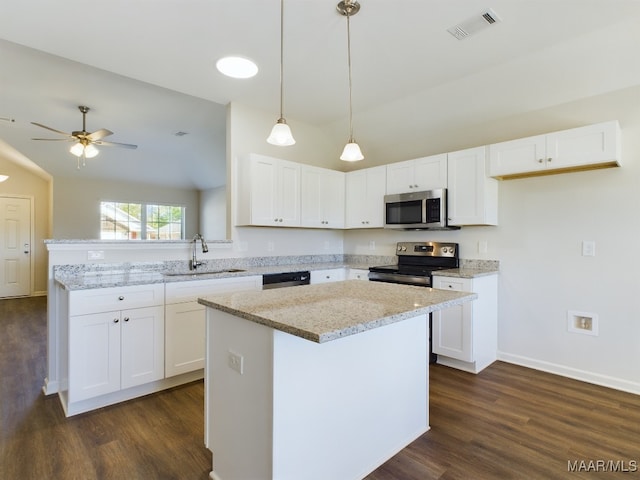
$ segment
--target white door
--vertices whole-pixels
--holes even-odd
[[[27,198],[7,197],[0,197],[0,297],[26,296],[30,294],[31,285],[31,200]]]

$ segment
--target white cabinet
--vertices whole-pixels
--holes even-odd
[[[349,279],[364,280],[368,281],[369,280],[368,276],[369,272],[369,270],[363,269],[349,268],[347,274],[347,278]]]
[[[346,279],[346,270],[343,268],[334,268],[336,269],[313,270],[310,272],[311,276],[310,281],[311,284],[327,283],[331,282],[342,281]]]
[[[251,154],[239,160],[237,186],[237,225],[276,226],[300,226],[300,164],[255,154]]]
[[[322,168],[302,165],[301,170],[301,226],[305,227],[326,228],[344,228],[345,220],[345,173]]]
[[[167,283],[165,287],[165,377],[170,377],[198,370],[204,368],[205,354],[205,307],[197,302],[197,298],[217,294],[221,294],[244,290],[260,290],[262,286],[262,280],[261,276],[240,277],[187,281],[183,282]]]
[[[394,194],[445,188],[447,187],[447,154],[439,154],[432,156],[395,163],[387,165],[386,194]]]
[[[618,166],[620,159],[620,127],[616,120],[567,130],[489,145],[489,155],[490,159],[489,176],[501,178],[515,178],[569,171]]]
[[[474,279],[446,277],[433,275],[433,288],[448,290],[473,292],[478,294],[478,299],[432,313],[432,348],[434,353],[438,354],[438,363],[474,373],[477,373],[495,361],[497,357],[497,275],[490,275],[473,278]]]
[[[498,225],[498,184],[497,180],[486,175],[486,147],[482,146],[455,152],[448,153],[448,224],[453,226],[474,225]]]
[[[382,228],[384,225],[384,199],[386,184],[386,166],[379,166],[346,173],[346,228]]]
[[[164,289],[162,284],[74,291],[69,292],[68,347],[68,403],[72,403],[162,379],[164,375]]]

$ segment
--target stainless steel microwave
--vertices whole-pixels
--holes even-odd
[[[447,219],[447,189],[436,189],[427,191],[388,195],[384,197],[385,228],[410,230],[415,229],[449,229]]]

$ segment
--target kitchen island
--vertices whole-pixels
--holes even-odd
[[[429,429],[428,405],[428,317],[430,312],[476,299],[476,294],[402,285],[353,280],[349,281],[252,292],[241,292],[198,299],[207,309],[207,346],[205,376],[205,443],[213,453],[213,467],[210,477],[215,480],[248,479],[306,480],[321,479],[361,479]]]

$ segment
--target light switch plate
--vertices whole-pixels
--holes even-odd
[[[595,256],[595,241],[589,240],[583,240],[582,245],[582,256]]]

